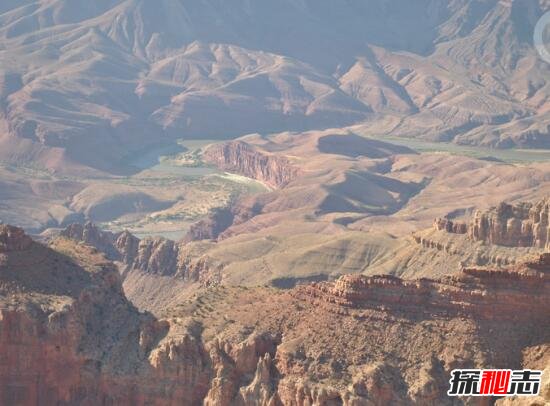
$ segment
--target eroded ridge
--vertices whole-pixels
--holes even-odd
[[[343,309],[367,309],[390,310],[412,315],[464,315],[478,318],[520,320],[537,318],[550,319],[550,254],[543,254],[538,258],[510,268],[494,268],[488,267],[462,268],[460,275],[434,280],[430,279],[406,280],[390,275],[373,276],[355,275],[346,275],[333,282],[323,282],[297,288],[295,294],[297,298]]]
[[[550,198],[546,198],[534,203],[528,203],[524,202],[513,205],[503,202],[497,206],[485,211],[478,210],[474,214],[469,224],[458,222],[443,218],[439,218],[434,221],[434,229],[439,230],[444,230],[450,233],[461,234],[467,234],[472,241],[482,241],[492,244],[513,247],[534,247],[550,250]]]
[[[23,251],[29,248],[32,244],[32,239],[24,233],[22,229],[8,225],[4,225],[0,224],[0,253],[12,252],[17,251]]]
[[[86,244],[95,248],[106,255],[109,260],[116,261],[122,265],[123,274],[131,270],[137,270],[151,274],[177,277],[184,280],[199,281],[202,276],[206,279],[210,278],[201,274],[206,269],[205,258],[190,259],[183,251],[180,243],[160,237],[155,237],[139,239],[127,231],[116,233],[100,230],[94,223],[89,222],[84,225],[73,223],[61,232],[61,236]]]
[[[283,156],[273,155],[262,152],[245,142],[241,141],[232,141],[227,143],[213,145],[205,152],[204,157],[206,161],[215,165],[219,168],[258,180],[274,188],[279,188],[283,187],[298,177],[299,169],[292,165],[288,159]]]

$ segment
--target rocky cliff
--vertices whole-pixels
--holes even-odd
[[[435,218],[434,225],[435,230],[443,230],[449,233],[460,234],[467,234],[472,241],[482,241],[492,244],[513,247],[535,247],[545,249],[550,249],[550,199],[546,198],[534,203],[524,202],[514,205],[503,202],[497,206],[485,211],[476,211],[469,223],[455,222],[449,219],[443,218]]]
[[[190,229],[184,239],[186,241],[209,240],[223,239],[228,228],[244,223],[262,212],[265,201],[270,199],[270,195],[265,195],[257,197],[243,198],[233,204],[228,208],[216,210],[205,219],[199,221],[191,226]]]
[[[436,218],[433,225],[436,230],[441,231],[443,230],[449,233],[460,234],[465,234],[468,232],[468,228],[467,224],[458,222],[454,222],[451,220],[444,218]]]
[[[459,315],[489,319],[504,319],[525,322],[529,320],[550,321],[550,254],[544,254],[535,260],[508,268],[463,268],[459,275],[438,280],[432,280],[424,278],[417,280],[405,280],[389,275],[377,276],[347,275],[331,283],[320,283],[304,286],[296,290],[298,297],[352,309],[372,308],[391,309],[395,312],[407,314],[424,314]]]
[[[469,236],[474,240],[481,240],[493,244],[524,247],[529,246],[550,249],[550,199],[547,198],[533,204],[529,203],[522,203],[517,205],[513,205],[502,203],[497,207],[491,209],[485,212],[477,211],[469,228]]]
[[[95,248],[107,256],[107,258],[121,265],[120,270],[123,277],[129,272],[135,270],[153,275],[172,276],[184,281],[199,282],[206,285],[217,283],[218,279],[216,267],[211,269],[206,257],[192,258],[185,253],[184,243],[180,243],[160,237],[139,239],[127,231],[116,233],[101,230],[94,224],[89,222],[83,225],[76,223],[61,231],[60,235],[69,239],[86,244]]]
[[[174,276],[179,275],[186,277],[186,268],[178,253],[180,248],[176,242],[162,238],[150,238],[141,240],[127,231],[116,233],[100,230],[94,223],[89,222],[83,225],[76,223],[69,226],[60,233],[62,236],[94,247],[106,255],[109,259],[123,263],[127,269],[137,269],[149,273]]]
[[[4,227],[0,231],[0,241],[11,248],[0,253],[0,398],[1,404],[166,405],[350,405],[439,405],[452,404],[445,395],[450,369],[461,366],[514,368],[522,366],[522,351],[528,346],[545,351],[541,344],[550,341],[549,288],[550,259],[547,255],[508,269],[464,269],[460,276],[438,280],[408,281],[389,276],[345,276],[333,282],[324,282],[284,291],[266,288],[211,287],[165,310],[165,321],[138,311],[125,297],[114,265],[93,248],[62,237],[51,241],[49,247],[33,242],[19,229]]]
[[[262,182],[273,188],[280,188],[286,185],[293,180],[299,175],[299,170],[290,163],[288,159],[282,156],[268,154],[243,141],[232,141],[226,143],[213,145],[205,151],[203,158],[208,162],[223,170],[236,173]]]
[[[98,405],[197,405],[205,399],[205,404],[228,405],[239,399],[239,387],[273,352],[277,337],[253,336],[236,346],[217,340],[204,344],[194,329],[177,320],[164,321],[155,319],[152,315],[139,312],[125,297],[116,267],[93,248],[64,239],[53,240],[49,247],[32,242],[19,228],[1,226],[0,240],[11,247],[0,258],[0,377],[0,403],[8,405],[65,404]]]
[[[269,290],[258,293],[226,289],[200,297],[201,309],[213,306],[214,311],[201,310],[201,321],[217,334],[232,335],[246,326],[255,325],[255,329],[280,332],[280,340],[273,353],[261,359],[250,384],[239,391],[251,404],[290,405],[434,405],[461,404],[467,401],[458,399],[451,401],[446,395],[450,370],[459,367],[521,367],[523,349],[531,345],[531,350],[544,354],[548,352],[544,344],[550,341],[550,315],[547,310],[550,303],[550,261],[547,255],[509,268],[464,268],[459,276],[434,280],[405,280],[390,276],[346,275],[332,282],[323,282],[300,286],[283,293]],[[484,404],[484,399],[470,399],[467,404]]]
[[[201,360],[204,354],[198,345],[194,348],[183,341],[172,348],[156,348],[158,341],[167,336],[169,325],[137,310],[125,297],[116,267],[91,247],[75,244],[67,240],[57,240],[49,247],[34,243],[18,245],[23,235],[21,230],[3,228],[0,232],[1,239],[13,247],[0,261],[0,403],[8,405],[55,404],[142,404],[150,402],[169,405],[174,397],[191,400],[202,398],[200,382],[207,382],[208,374]],[[175,357],[166,351],[176,352],[185,349],[187,359],[197,361],[189,366],[181,365],[177,367],[178,373],[167,373]],[[151,384],[155,380],[163,383],[159,386]]]
[[[32,243],[32,239],[26,235],[22,229],[8,225],[4,225],[0,224],[0,253],[6,253],[14,251],[21,251],[29,248]]]

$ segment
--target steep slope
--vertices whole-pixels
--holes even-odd
[[[466,268],[454,278],[407,281],[387,276],[345,276],[334,282],[306,285],[286,291],[264,288],[213,287],[159,311],[166,321],[138,312],[125,298],[114,266],[89,246],[57,238],[47,247],[34,242],[19,229],[0,225],[0,354],[6,368],[0,368],[0,391],[3,403],[29,405],[39,402],[56,403],[143,405],[147,404],[286,405],[375,404],[417,405],[470,404],[466,398],[450,402],[446,394],[449,372],[456,367],[519,368],[547,358],[550,335],[548,313],[550,260],[547,255],[507,269]],[[548,401],[546,391],[540,396]]]
[[[335,127],[361,123],[370,135],[389,133],[395,135],[486,146],[548,148],[548,65],[539,59],[530,41],[533,27],[547,5],[544,1],[479,1],[454,0],[446,3],[372,0],[366,3],[286,0],[274,7],[270,2],[240,0],[230,6],[220,1],[170,1],[110,0],[91,5],[84,1],[37,0],[5,3],[0,10],[0,103],[2,160],[30,162],[39,153],[41,165],[59,170],[70,164],[82,164],[109,171],[120,171],[120,158],[136,150],[174,137],[229,138],[255,131],[266,132]]]
[[[151,377],[158,373],[161,364],[168,365],[162,359],[166,350],[158,348],[155,356],[152,351],[168,331],[168,323],[155,320],[150,314],[140,313],[124,296],[116,267],[94,249],[64,240],[57,240],[48,247],[35,243],[19,229],[0,225],[0,355],[3,361],[0,371],[1,402],[5,404],[67,403],[96,404],[108,401],[120,404],[145,403],[153,399],[162,401],[155,387],[146,384],[147,376]],[[194,387],[176,389],[178,378],[174,375],[165,382],[184,399],[193,399],[201,394],[194,393]],[[186,353],[188,358],[196,357],[195,364],[200,368],[201,354],[195,351]],[[207,376],[199,371],[195,379],[199,382]],[[136,384],[143,389],[135,392]]]
[[[469,228],[469,235],[471,239],[484,241],[494,244],[510,246],[532,246],[544,249],[550,249],[550,235],[549,200],[545,199],[533,204],[526,204],[514,206],[504,203],[486,213],[480,212],[476,212],[475,217]]]
[[[539,253],[545,246],[515,243],[502,246],[495,239],[467,238],[472,227],[465,226],[476,210],[485,210],[506,200],[528,207],[520,201],[536,201],[547,196],[550,191],[549,163],[511,164],[442,153],[416,153],[408,148],[359,136],[344,130],[325,130],[299,134],[283,133],[270,136],[250,135],[237,140],[211,145],[203,152],[202,159],[224,170],[251,177],[269,185],[269,191],[236,199],[226,208],[217,210],[191,226],[186,237],[179,243],[163,239],[146,239],[129,244],[130,252],[126,252],[126,243],[133,241],[126,233],[109,236],[110,249],[104,250],[102,244],[83,237],[88,227],[76,226],[65,235],[93,244],[104,252],[117,254],[111,259],[123,262],[128,269],[140,271],[125,280],[132,299],[145,306],[156,306],[158,289],[153,281],[158,274],[167,278],[156,278],[168,288],[175,275],[181,291],[193,290],[197,283],[253,286],[266,283],[281,287],[291,287],[298,283],[330,279],[349,273],[387,273],[409,277],[437,277],[456,272],[461,264],[490,265],[513,264],[525,255]],[[540,218],[545,209],[541,208],[528,219],[525,213],[512,228],[525,228],[526,235],[539,223],[537,235],[544,231],[545,220]],[[492,227],[497,233],[509,221],[497,215]],[[124,240],[121,252],[117,240],[120,236]],[[435,217],[447,218],[432,226]]]
[[[436,218],[432,228],[415,232],[407,239],[409,244],[404,245],[394,258],[378,266],[376,265],[368,271],[397,273],[405,277],[427,277],[440,276],[456,273],[461,266],[482,266],[505,267],[521,262],[525,257],[544,253],[548,251],[547,239],[548,227],[548,198],[533,202],[520,202],[514,205],[503,202],[486,210],[475,210],[468,219],[452,220],[448,218]]]

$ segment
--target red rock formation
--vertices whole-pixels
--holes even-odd
[[[26,235],[22,229],[15,227],[7,225],[0,225],[0,253],[4,252],[21,251],[28,249],[32,243],[32,239]]]
[[[119,255],[116,259],[126,264],[133,264],[139,252],[140,240],[129,232],[125,230],[117,236],[114,246]],[[95,244],[91,244],[97,248],[98,248]]]
[[[25,251],[11,250],[5,262],[0,263],[0,405],[71,404],[98,405],[104,404],[129,405],[199,405],[209,394],[216,394],[214,375],[219,369],[225,371],[220,377],[227,389],[227,400],[214,396],[213,403],[217,405],[231,405],[237,396],[239,388],[254,373],[265,354],[273,354],[278,338],[267,336],[252,336],[238,346],[218,341],[206,346],[192,332],[166,321],[156,320],[152,315],[139,313],[124,296],[119,275],[115,267],[91,247],[60,240],[53,243],[63,249],[63,255],[32,241]],[[9,235],[4,227],[1,240],[6,246],[20,248],[20,241],[28,241],[28,237],[18,229],[10,228]],[[42,280],[39,284],[34,283],[34,272],[27,264],[35,264]],[[75,259],[68,259],[73,253]]]
[[[187,312],[171,314],[169,320],[158,320],[148,314],[139,313],[124,296],[116,267],[91,247],[58,238],[49,248],[33,242],[27,248],[3,253],[5,261],[0,262],[0,404],[32,405],[36,404],[197,405],[366,405],[443,405],[449,370],[456,365],[495,363],[495,367],[510,366],[529,340],[545,342],[548,335],[550,297],[549,290],[550,258],[547,254],[512,269],[464,269],[460,276],[438,280],[405,281],[396,277],[348,275],[334,281],[300,287],[286,293],[265,289],[251,295],[248,289],[217,290],[204,292],[221,302],[201,302],[217,310],[208,311],[203,323]],[[2,243],[13,248],[25,235],[14,231]],[[208,328],[210,338],[200,331]]]
[[[252,199],[243,198],[229,208],[220,209],[213,212],[206,218],[192,225],[189,231],[183,241],[195,241],[209,239],[209,240],[222,239],[227,237],[226,230],[232,226],[242,224],[262,212],[264,203],[264,199],[260,198],[250,198]]]
[[[337,310],[348,308],[360,309],[365,308],[385,309],[389,308],[393,311],[416,314],[465,315],[491,319],[502,319],[522,321],[534,319],[545,319],[550,321],[550,267],[548,260],[545,256],[535,263],[529,262],[511,269],[463,268],[461,275],[441,280],[422,279],[410,281],[387,275],[378,276],[346,275],[331,283],[324,282],[298,287],[295,294],[300,298],[335,305]]]
[[[197,369],[196,373],[185,375],[185,366],[179,365],[180,374],[163,376],[158,373],[160,368],[148,362],[151,350],[167,334],[168,324],[154,319],[151,315],[139,313],[124,296],[117,269],[90,247],[63,245],[64,253],[72,250],[82,263],[33,242],[27,251],[11,251],[0,267],[0,403],[8,405],[55,404],[114,404],[129,405],[152,402],[159,404],[171,404],[173,395],[184,399],[201,399],[205,394],[200,392],[200,381],[209,379],[207,369],[198,363],[190,368]],[[163,395],[152,382],[162,377],[165,388],[172,388]],[[187,359],[203,356],[199,345],[194,352],[187,349]],[[8,241],[11,246],[21,240],[21,233],[12,234]],[[168,357],[164,364],[171,364]]]
[[[199,221],[191,225],[190,229],[186,235],[183,241],[213,240],[217,238],[220,234],[233,224],[235,220],[235,215],[234,211],[235,207],[231,208],[232,209],[227,208],[216,210],[205,219]]]
[[[120,262],[125,266],[122,270],[123,274],[133,269],[148,273],[169,276],[175,276],[183,279],[195,281],[203,280],[207,284],[211,284],[216,278],[212,275],[204,275],[207,270],[207,264],[203,257],[193,260],[185,256],[182,252],[183,243],[179,243],[162,238],[148,238],[141,240],[127,231],[119,233],[113,233],[101,230],[92,223],[88,222],[84,225],[78,224],[72,224],[60,233],[63,237],[76,241],[82,242],[97,249],[104,254],[111,260]]]
[[[78,223],[71,224],[61,231],[60,235],[67,238],[87,244],[96,248],[105,254],[110,259],[115,260],[119,260],[121,253],[116,249],[115,242],[117,238],[117,235],[100,229],[91,222],[88,222],[83,225]],[[132,255],[128,251],[121,254],[124,255]]]
[[[221,144],[216,144],[212,146],[205,152],[203,156],[205,160],[223,170],[230,172],[234,172],[260,181],[274,188],[279,188],[283,187],[296,178],[300,171],[292,165],[286,158],[280,156],[270,155],[259,151],[252,146],[242,141],[232,141]]]
[[[493,208],[486,212],[476,211],[468,232],[470,238],[477,241],[485,241],[492,244],[508,246],[531,247],[550,249],[550,199],[544,199],[534,204],[524,203],[516,205],[510,205],[502,202],[498,207]]]

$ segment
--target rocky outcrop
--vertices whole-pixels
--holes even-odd
[[[534,247],[544,249],[550,249],[550,199],[547,198],[535,203],[521,203],[514,205],[508,204],[504,202],[486,211],[476,211],[469,224],[453,221],[446,218],[435,218],[433,226],[435,230],[456,234],[467,234],[469,239],[476,241],[481,241],[491,244],[512,247]]]
[[[265,198],[265,196],[257,199],[253,198],[248,199],[244,198],[239,201],[228,208],[216,210],[205,219],[199,221],[191,226],[189,231],[183,240],[184,241],[212,240],[225,238],[228,233],[226,232],[230,227],[244,223],[262,212]]]
[[[0,224],[0,253],[6,252],[21,251],[28,249],[32,243],[32,239],[24,233],[22,229],[8,225],[4,225]]]
[[[101,230],[97,226],[90,222],[84,224],[76,223],[71,224],[61,231],[60,235],[67,238],[87,244],[96,248],[107,256],[110,260],[119,260],[121,256],[131,254],[131,252],[119,252],[115,243],[117,239],[118,235]]]
[[[132,234],[126,230],[121,233],[117,235],[115,241],[111,244],[118,254],[115,259],[129,265],[133,265],[135,260],[138,256],[140,249],[140,239],[136,237]],[[91,245],[99,249],[99,246],[92,242]]]
[[[201,220],[196,223],[192,224],[184,239],[186,241],[210,240],[214,240],[224,231],[232,225],[235,219],[234,207],[232,208],[225,208],[216,210],[205,219]]]
[[[210,355],[214,365],[214,374],[209,391],[204,400],[204,406],[225,405],[234,405],[279,404],[268,402],[275,401],[273,394],[272,376],[270,375],[271,361],[276,351],[276,346],[280,341],[280,337],[268,335],[253,335],[238,345],[234,345],[216,340],[210,345]],[[255,377],[250,380],[251,375]],[[246,385],[247,381],[251,384]]]
[[[258,180],[274,188],[279,188],[283,187],[296,178],[299,174],[299,170],[290,163],[285,157],[273,155],[260,151],[244,141],[233,141],[220,144],[216,144],[208,148],[203,155],[204,160],[216,166],[222,170],[235,173]]]
[[[92,247],[63,238],[50,241],[50,248],[34,242],[26,249],[2,253],[0,273],[0,403],[26,405],[36,404],[199,405],[297,405],[436,405],[447,404],[446,391],[450,369],[464,365],[514,367],[523,347],[549,341],[549,295],[550,255],[544,255],[508,269],[464,268],[459,276],[435,280],[403,280],[396,277],[347,275],[335,281],[304,285],[284,292],[266,288],[251,289],[220,287],[203,291],[196,300],[186,300],[170,310],[168,319],[160,320],[139,311],[125,298],[115,266]],[[12,246],[25,235],[18,232],[3,240]],[[160,252],[172,250],[171,244],[146,248]]]
[[[438,218],[434,220],[434,228],[439,231],[443,230],[449,233],[460,234],[466,234],[468,231],[468,226],[464,223],[454,222],[448,219],[444,218]]]
[[[207,284],[216,283],[217,278],[215,272],[208,275],[208,264],[204,258],[192,259],[186,256],[183,249],[184,243],[179,243],[163,238],[148,238],[141,240],[127,231],[116,233],[100,230],[94,223],[89,222],[83,225],[79,224],[72,224],[59,234],[63,237],[86,244],[95,248],[107,256],[107,258],[123,265],[121,270],[123,275],[132,270],[138,270],[146,273],[167,276],[172,276],[191,281],[201,281]]]
[[[248,380],[275,354],[278,336],[252,335],[237,345],[218,340],[204,344],[193,328],[183,325],[177,320],[157,320],[152,315],[139,312],[125,297],[116,267],[91,247],[62,239],[52,242],[51,249],[34,242],[25,251],[11,250],[0,264],[0,403],[8,405],[67,404],[104,405],[108,404],[127,405],[196,405],[211,397],[211,402],[206,404],[233,405],[237,399],[242,399],[239,389],[250,384],[252,393],[243,397],[253,399],[256,382]],[[27,241],[27,236],[19,229],[11,228],[1,242],[15,248],[20,241]],[[218,384],[222,387],[225,398],[217,393]],[[40,274],[40,284],[35,284],[35,272]]]
[[[440,315],[465,315],[494,320],[503,319],[525,322],[532,319],[550,320],[550,260],[548,255],[543,255],[537,260],[507,269],[477,268],[463,268],[460,275],[438,280],[423,279],[415,280],[405,280],[389,275],[372,276],[354,275],[346,275],[333,282],[323,282],[297,288],[296,293],[297,297],[325,304],[331,304],[341,311],[346,308],[357,309],[365,308],[384,309],[390,308],[394,312],[409,314]]]
[[[426,236],[425,233],[416,233],[411,236],[413,241],[424,249],[437,250],[449,256],[445,263],[445,267],[446,273],[453,270],[448,268],[450,263],[471,263],[475,265],[509,266],[515,264],[517,259],[516,253],[501,253],[480,249],[472,250],[470,245],[460,247],[452,241],[445,241],[440,239],[435,236]]]
[[[550,200],[546,198],[534,204],[528,203],[523,203],[516,205],[512,205],[504,203],[485,212],[477,211],[469,227],[468,233],[470,238],[476,241],[483,241],[493,244],[508,246],[531,247],[550,249]]]
[[[149,314],[139,313],[125,297],[116,267],[91,247],[63,242],[55,244],[64,254],[36,243],[25,251],[10,251],[6,261],[0,264],[0,361],[0,403],[13,405],[50,404],[115,404],[126,405],[151,403],[170,404],[174,395],[191,403],[203,397],[200,382],[208,381],[208,369],[200,364],[188,366],[166,356],[162,363],[155,365],[149,359],[159,340],[167,336],[169,326],[167,322],[157,320]],[[199,346],[192,351],[186,347],[186,358],[204,356]],[[178,363],[178,374],[162,374],[171,363]],[[21,235],[8,237],[11,245],[21,239]],[[153,384],[161,382],[164,390]]]

